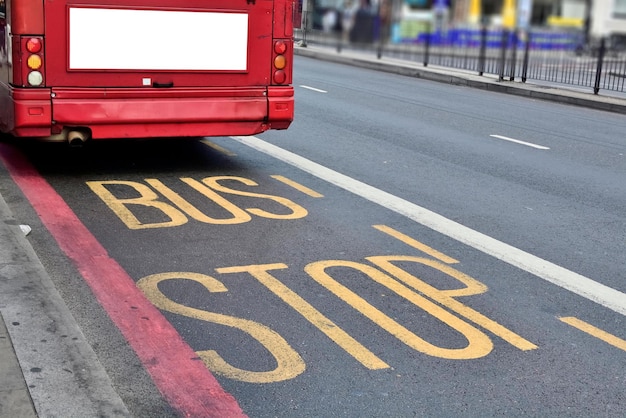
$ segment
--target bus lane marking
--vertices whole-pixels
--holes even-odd
[[[517,248],[444,217],[434,212],[333,170],[253,136],[249,137],[236,136],[231,138],[241,143],[300,169],[345,190],[395,212],[422,225],[493,257],[534,275],[544,280],[612,310],[626,317],[626,294]]]
[[[308,211],[300,205],[284,197],[238,189],[225,186],[223,182],[235,182],[251,188],[259,186],[254,180],[235,176],[211,176],[198,181],[192,178],[184,177],[178,180],[207,199],[210,204],[215,204],[226,213],[226,217],[217,218],[206,215],[178,193],[158,179],[144,179],[146,184],[140,182],[119,180],[89,181],[85,183],[118,217],[131,230],[180,226],[188,222],[190,218],[202,223],[218,225],[229,225],[246,223],[252,220],[252,215],[264,218],[286,220],[300,219],[308,216]],[[241,208],[229,201],[223,195],[241,196],[261,200],[269,200],[287,209],[287,213],[270,212],[258,207],[249,207]],[[311,195],[317,193],[282,176],[283,183],[290,182],[290,187],[299,188],[301,192]],[[141,209],[152,211],[152,222],[140,218]],[[132,197],[120,197],[120,188],[126,190],[124,194]],[[117,189],[115,194],[111,189]],[[161,219],[156,221],[155,216]]]
[[[574,317],[559,317],[558,319],[578,329],[615,347],[624,351],[626,351],[626,340],[622,339],[596,327],[586,322]]]
[[[394,229],[384,225],[373,225],[373,227],[381,232],[385,233],[390,236],[397,239],[406,244],[437,259],[442,262],[448,264],[455,264],[459,263],[459,261],[440,252],[408,236]]]
[[[375,267],[363,263],[341,260],[325,260],[308,264],[305,269],[308,275],[325,288],[393,336],[414,350],[430,356],[455,360],[464,360],[482,358],[489,354],[493,348],[493,343],[487,335],[416,292],[413,291]],[[355,270],[365,275],[375,282],[385,287],[437,319],[463,336],[467,341],[467,346],[460,348],[450,348],[437,346],[423,339],[378,309],[330,275],[326,270],[337,267]]]
[[[283,183],[288,185],[301,192],[311,197],[320,198],[324,197],[323,195],[303,185],[285,177],[280,175],[271,175],[271,177]]]
[[[210,276],[196,273],[175,272],[155,274],[143,278],[138,281],[137,285],[154,305],[161,310],[191,318],[235,328],[248,334],[262,345],[274,358],[277,364],[275,369],[270,371],[252,371],[240,369],[229,364],[214,350],[202,350],[196,352],[211,371],[229,378],[250,383],[268,383],[292,379],[304,372],[306,367],[304,362],[300,356],[287,342],[284,338],[268,327],[256,322],[249,320],[189,307],[173,301],[163,294],[158,287],[160,283],[170,280],[188,280],[200,283],[209,293],[217,293],[226,292],[227,288],[222,283]]]
[[[248,273],[300,314],[354,358],[367,368],[373,370],[391,367],[380,359],[339,327],[305,300],[269,273],[270,270],[287,269],[287,265],[280,263],[275,264],[240,266],[217,268],[216,271],[221,274],[236,273]]]
[[[445,269],[450,266],[435,264],[437,261],[407,256],[379,256],[366,258],[372,265],[342,260],[326,260],[310,263],[304,268],[309,276],[378,325],[415,350],[433,356],[452,359],[467,359],[483,357],[491,352],[493,344],[487,335],[424,297],[428,296],[437,302],[437,297],[444,301],[439,303],[480,325],[506,340],[521,350],[533,348],[523,348],[520,343],[524,339],[506,338],[492,325],[486,326],[470,317],[471,311],[455,310],[445,298],[482,293],[488,289],[483,284],[458,272]],[[435,346],[422,339],[393,320],[346,287],[338,283],[326,270],[333,267],[350,268],[362,272],[371,279],[395,292],[441,321],[464,336],[468,342],[467,347],[451,349]],[[254,336],[258,340],[265,341],[264,346],[270,350],[279,364],[275,370],[253,374],[229,365],[215,351],[207,350],[196,352],[206,365],[225,374],[255,382],[264,382],[292,378],[304,371],[304,364],[298,354],[277,334],[268,328],[251,321],[203,311],[196,312],[189,310],[183,305],[170,305],[162,300],[167,298],[159,292],[152,292],[152,297],[160,298],[164,305],[154,306],[163,309],[178,309],[177,313],[192,315],[197,319],[220,323],[237,328]],[[392,266],[390,261],[413,261],[428,265],[458,280],[466,286],[459,289],[432,290],[414,282],[408,272],[398,271],[397,266]],[[271,285],[266,285],[273,293],[285,295],[282,299],[294,307],[289,301],[299,306],[302,299],[267,272],[270,268],[265,265],[259,266],[245,266],[216,269],[220,273],[245,272]],[[210,190],[247,196],[264,197],[280,202],[282,198],[227,188],[219,182],[223,180],[234,180],[249,185],[257,185],[252,180],[247,181],[229,176],[219,176],[205,179],[200,182],[192,179],[190,183],[204,190],[204,186]],[[375,225],[376,229],[402,241],[444,263],[453,264],[457,261],[401,233],[383,225]],[[172,279],[200,280],[192,273],[163,273],[150,276],[143,282],[146,287],[156,286],[159,280]],[[200,279],[208,283],[204,286],[211,292],[223,292],[227,289],[219,282],[209,276],[204,276]],[[248,212],[257,214],[276,215],[257,208],[247,208]],[[162,183],[155,179],[145,179],[156,189],[161,187]],[[101,279],[108,295],[111,280],[107,277]],[[85,257],[93,264],[93,259],[103,260],[89,251]],[[378,361],[381,369],[390,367],[372,354],[374,362]],[[361,355],[370,351],[354,340],[357,348],[366,350],[356,354]],[[117,297],[130,303],[130,295],[120,296],[116,293],[112,297]],[[288,268],[284,264],[268,265],[277,269]],[[99,269],[106,270],[107,266],[99,263]],[[85,240],[77,239],[77,243],[85,244]],[[121,270],[121,267],[111,260],[117,267],[111,268]],[[345,333],[344,341],[352,337]],[[83,251],[82,246],[73,250]],[[325,319],[318,311],[319,319]],[[310,311],[301,311],[304,312],[310,317]],[[77,218],[75,220],[86,230]],[[120,271],[115,271],[115,275],[119,275]],[[439,296],[431,292],[440,292]],[[68,206],[68,211],[75,217]],[[43,222],[43,215],[38,212]],[[282,219],[279,214],[275,219]],[[131,343],[130,337],[124,334]],[[151,365],[144,363],[147,368]],[[464,307],[459,302],[453,301]],[[123,184],[128,186],[130,182]],[[228,271],[235,269],[240,271]],[[421,294],[412,290],[418,290]],[[148,301],[152,298],[146,297]]]
[[[486,329],[522,351],[537,349],[537,346],[473,309],[453,298],[455,297],[476,295],[487,292],[487,286],[473,278],[449,266],[427,258],[408,256],[377,256],[375,257],[366,257],[366,259],[385,271],[397,278],[408,286],[480,326]],[[455,279],[464,284],[464,288],[456,289],[440,290],[419,279],[393,264],[392,261],[412,262],[429,266]]]
[[[454,360],[466,360],[486,357],[493,349],[494,345],[489,336],[463,319],[473,322],[519,349],[525,351],[538,348],[534,344],[453,298],[481,294],[488,290],[485,284],[437,260],[457,261],[434,249],[385,225],[373,225],[374,228],[438,258],[434,259],[412,256],[377,256],[364,258],[372,264],[345,260],[322,260],[308,263],[303,270],[308,276],[342,301],[397,339],[416,351],[430,356]],[[250,320],[194,309],[168,299],[158,288],[159,283],[168,280],[192,280],[201,284],[211,293],[227,292],[226,287],[218,280],[202,274],[188,272],[157,273],[140,279],[137,285],[158,308],[173,313],[237,329],[247,333],[273,355],[278,364],[276,369],[262,372],[243,370],[226,363],[218,353],[212,350],[196,351],[211,371],[229,378],[254,383],[269,383],[291,379],[304,372],[305,366],[298,354],[282,337],[268,327]],[[298,313],[362,365],[371,370],[385,369],[391,367],[276,277],[274,271],[287,270],[289,265],[282,263],[238,266],[215,268],[217,274],[234,274],[245,273],[257,281]],[[451,330],[463,336],[468,343],[463,347],[457,348],[437,346],[426,341],[386,314],[333,277],[329,270],[336,274],[338,268],[350,273],[348,277],[363,277],[385,287],[417,308],[437,319]],[[413,262],[436,270],[456,280],[462,286],[439,290],[391,263],[395,261]]]

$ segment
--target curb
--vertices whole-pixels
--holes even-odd
[[[0,347],[0,358],[8,359],[14,374],[0,374],[0,416],[48,417],[85,416],[130,417],[129,411],[115,391],[109,378],[75,321],[27,239],[17,223],[4,198],[0,195],[0,256],[0,295],[4,296],[0,304],[0,311],[9,338]]]

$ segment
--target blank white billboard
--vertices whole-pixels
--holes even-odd
[[[204,71],[221,70],[243,71],[247,70],[248,15],[244,13],[112,9],[72,7],[69,11],[69,69],[74,70],[196,70]]]

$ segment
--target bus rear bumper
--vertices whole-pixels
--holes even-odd
[[[51,134],[52,120],[51,89],[7,89],[8,94],[2,94],[6,101],[0,105],[2,105],[0,110],[1,114],[0,121],[6,121],[6,125],[2,125],[2,130],[10,133],[16,136],[29,137],[47,137]]]
[[[204,89],[76,89],[70,88],[52,89],[53,118],[56,129],[77,127],[89,129],[92,138],[129,138],[252,135],[271,129],[286,129],[293,119],[294,109],[293,87],[272,89],[261,88],[223,89],[208,88]]]
[[[252,135],[271,129],[286,129],[293,120],[294,112],[293,87],[226,88],[126,89],[88,88],[15,89],[1,111],[5,113],[1,119],[11,121],[10,126],[2,126],[2,130],[10,132],[16,136],[36,137],[51,140],[64,140],[68,131],[88,132],[91,138],[129,138]]]

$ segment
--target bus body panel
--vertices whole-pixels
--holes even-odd
[[[111,0],[72,1],[70,6],[65,1],[45,0],[46,28],[59,28],[64,30],[48,30],[46,34],[47,59],[46,64],[46,85],[58,87],[150,87],[156,84],[177,87],[202,86],[261,86],[270,84],[271,62],[265,62],[261,66],[258,62],[272,50],[273,0],[216,0],[192,1],[134,0],[132,8],[125,6],[129,1]],[[215,29],[195,27],[201,25],[217,25],[221,19],[237,27],[229,29],[227,25]],[[230,62],[243,55],[245,61],[243,67]],[[229,39],[241,32],[246,35],[243,41]],[[209,38],[198,38],[203,35],[213,35]]]

